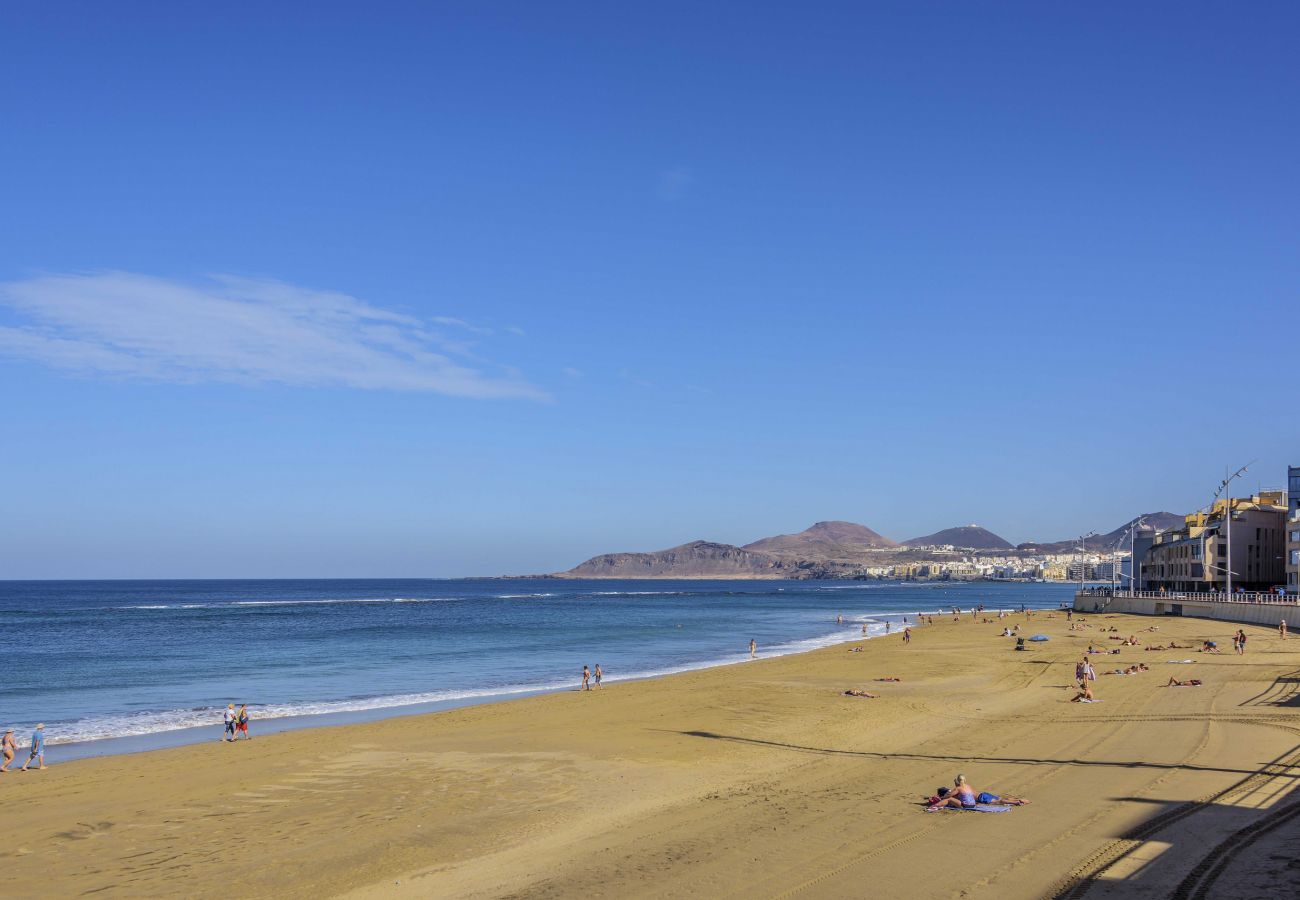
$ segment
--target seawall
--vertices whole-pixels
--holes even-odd
[[[1077,611],[1205,618],[1247,624],[1278,626],[1284,619],[1290,628],[1300,626],[1300,604],[1295,597],[1264,594],[1247,594],[1245,599],[1237,599],[1225,594],[1160,594],[1153,592],[1108,591],[1104,589],[1077,591],[1072,606]]]

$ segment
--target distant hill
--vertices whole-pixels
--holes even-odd
[[[929,535],[909,539],[902,542],[902,546],[913,547],[950,545],[956,548],[966,548],[984,550],[1009,550],[1015,548],[1010,542],[983,527],[974,524],[949,528]]]
[[[1085,547],[1092,551],[1107,551],[1115,548],[1126,549],[1128,529],[1139,520],[1145,520],[1144,525],[1159,531],[1184,524],[1184,516],[1165,511],[1144,514],[1132,519],[1110,532],[1088,538],[1085,542]],[[1016,549],[1045,553],[1067,553],[1075,551],[1078,547],[1078,538],[1052,542],[1029,542],[1018,545]]]
[[[859,577],[866,566],[888,565],[944,557],[943,553],[932,553],[920,548],[945,545],[982,551],[1036,553],[1072,553],[1076,548],[1075,540],[1022,544],[1013,548],[1005,539],[977,525],[952,527],[898,544],[863,525],[842,521],[820,521],[802,532],[764,538],[742,546],[699,540],[656,552],[605,553],[555,576],[565,578],[736,578],[786,578],[795,579]],[[1133,520],[1106,534],[1088,539],[1087,546],[1092,551],[1108,550],[1120,543]],[[1183,517],[1166,511],[1144,515],[1147,525],[1161,530],[1182,523]]]
[[[882,536],[866,526],[844,521],[822,521],[799,533],[764,538],[743,546],[744,550],[781,556],[795,556],[803,559],[827,560],[857,557],[865,550],[887,549],[899,546],[896,542]]]
[[[785,578],[792,577],[796,567],[795,563],[730,545],[700,540],[656,552],[632,553],[610,553],[597,556],[564,573],[561,577],[584,578]]]

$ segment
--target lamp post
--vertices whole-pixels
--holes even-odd
[[[1232,593],[1232,556],[1231,537],[1232,503],[1230,495],[1224,497],[1225,501],[1224,528],[1226,563],[1223,568],[1225,572],[1225,592],[1229,597]],[[1224,493],[1231,482],[1245,473],[1253,461],[1239,469],[1234,473],[1225,477],[1216,490],[1214,495],[1216,500]]]
[[[1135,538],[1136,530],[1145,523],[1145,516],[1139,516],[1128,526],[1127,535],[1130,540],[1130,591],[1136,591],[1136,577]],[[1117,550],[1126,535],[1121,534],[1112,548],[1112,591],[1113,593],[1117,576],[1115,572]]]
[[[1082,592],[1084,588],[1084,556],[1086,549],[1086,540],[1091,537],[1096,536],[1096,531],[1091,531],[1085,535],[1081,535],[1079,539],[1079,591]]]

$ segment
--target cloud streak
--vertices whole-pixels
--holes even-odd
[[[489,331],[449,317],[426,320],[381,308],[342,293],[307,289],[276,281],[225,276],[189,283],[123,272],[50,276],[0,284],[0,303],[17,313],[17,323],[0,325],[0,355],[28,359],[77,373],[183,383],[217,382],[427,392],[464,397],[546,399],[546,394],[508,369],[493,367],[468,353],[466,346],[444,337],[434,326],[440,324],[489,335]]]

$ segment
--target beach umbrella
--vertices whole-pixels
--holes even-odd
[[[1032,641],[1038,642],[1051,640],[1048,636],[1043,634],[1036,634],[1029,639]]]

